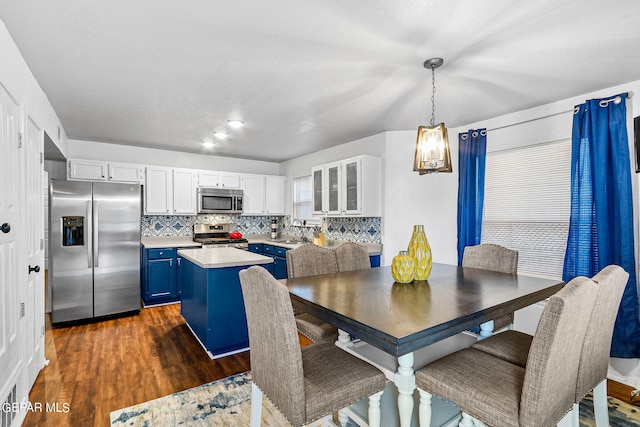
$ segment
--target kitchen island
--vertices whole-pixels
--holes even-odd
[[[211,249],[201,248],[199,249],[182,249],[177,252],[183,259],[181,274],[182,278],[181,313],[191,331],[212,359],[234,354],[249,349],[248,332],[243,299],[238,272],[253,265],[261,265],[267,268],[273,263],[273,258],[233,248],[219,248]]]

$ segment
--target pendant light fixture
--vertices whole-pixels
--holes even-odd
[[[435,124],[435,69],[441,66],[444,61],[442,58],[432,58],[424,61],[424,68],[431,69],[432,75],[432,113],[430,122],[430,126],[420,126],[418,130],[413,170],[419,172],[420,175],[432,173],[445,172],[452,172],[451,158],[447,130],[444,123]]]

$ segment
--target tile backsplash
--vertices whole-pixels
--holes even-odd
[[[157,236],[192,236],[193,225],[197,223],[233,223],[233,231],[239,231],[244,234],[258,234],[269,233],[272,219],[276,219],[278,223],[278,232],[309,238],[313,237],[313,228],[292,226],[289,216],[252,216],[207,214],[207,215],[175,216],[142,216],[141,221],[141,233],[142,237]],[[381,243],[381,217],[340,218],[325,218],[323,226],[325,237],[336,240],[345,240],[369,243]]]

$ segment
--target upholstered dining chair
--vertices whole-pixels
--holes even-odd
[[[562,420],[563,425],[571,422],[570,415],[574,401],[580,358],[588,324],[597,294],[599,289],[591,279],[580,277],[573,280],[557,293],[549,298],[532,341],[525,368],[474,348],[467,348],[437,360],[416,372],[416,382],[420,392],[419,414],[421,427],[428,426],[430,421],[430,408],[428,404],[433,394],[454,402],[462,409],[461,426],[473,426],[472,417],[485,424],[496,427],[509,426],[535,427],[556,425]]]
[[[308,244],[286,251],[287,272],[289,278],[296,278],[317,275],[334,273],[338,271],[335,253],[333,250],[322,247],[312,244]],[[295,316],[296,324],[299,331],[313,342],[329,342],[334,343],[338,336],[338,330],[332,325],[327,323],[308,313],[303,312]]]
[[[334,250],[336,258],[336,263],[338,272],[350,271],[371,268],[370,258],[367,249],[363,245],[353,242],[346,242],[335,248]]]
[[[598,427],[609,426],[606,381],[613,330],[620,302],[629,277],[628,273],[620,267],[615,265],[611,265],[606,267],[591,279],[597,284],[598,293],[586,333],[579,364],[576,393],[574,403],[573,426],[578,427],[578,403],[593,389],[595,420]],[[521,366],[525,368],[533,336],[517,331],[506,331],[474,344],[474,348]]]
[[[346,426],[348,419],[341,409],[369,395],[369,426],[380,427],[380,398],[386,382],[385,376],[376,368],[330,343],[319,343],[300,348],[288,289],[262,267],[254,266],[239,273],[246,311],[250,346],[250,359],[252,376],[251,427],[259,427],[261,422],[262,398],[263,392],[294,427],[298,427],[318,420],[337,411],[342,426]]]
[[[518,265],[518,252],[496,244],[481,244],[474,246],[467,246],[463,253],[462,266],[511,274],[516,276]],[[513,323],[514,313],[509,313],[494,320],[494,325],[493,329],[496,331],[506,327],[510,328]],[[472,332],[479,332],[477,329]]]

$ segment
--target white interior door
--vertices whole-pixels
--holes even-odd
[[[39,372],[44,365],[44,269],[44,212],[42,188],[43,164],[43,149],[44,145],[43,132],[29,116],[25,121],[24,140],[24,171],[26,192],[25,197],[25,242],[28,266],[28,271],[26,303],[26,325],[25,356],[28,366],[28,388],[31,388]]]
[[[22,225],[20,200],[21,168],[19,141],[20,123],[20,110],[17,103],[5,90],[0,83],[0,237],[0,404],[10,401],[20,401],[27,392],[24,377],[25,370],[23,357],[21,304],[26,278],[26,265],[21,252]],[[11,418],[17,414],[11,413]]]

